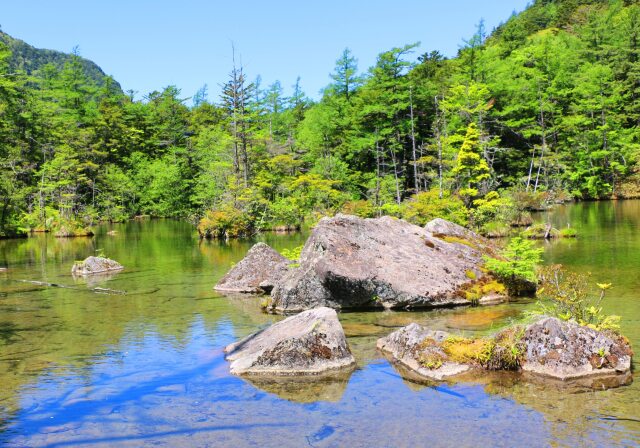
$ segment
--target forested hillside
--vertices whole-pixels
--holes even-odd
[[[230,75],[220,92],[207,92],[206,86],[194,96],[192,107],[176,85],[148,94],[140,101],[124,94],[110,77],[99,83],[75,54],[61,66],[51,62],[27,72],[11,66],[16,48],[0,44],[0,162],[3,174],[0,183],[0,235],[11,235],[23,229],[83,228],[99,220],[121,221],[136,215],[191,218],[203,235],[221,237],[240,236],[279,226],[294,227],[340,211],[366,216],[389,214],[420,223],[439,215],[490,233],[546,201],[640,196],[640,115],[640,7],[636,1],[537,0],[523,13],[513,16],[488,36],[481,23],[453,60],[434,50],[421,54],[414,43],[381,52],[374,67],[361,71],[349,49],[339,56],[321,100],[313,103],[304,95],[298,79],[289,98],[279,82],[264,87],[240,67],[230,67]]]
[[[57,51],[52,50],[35,48],[20,39],[16,39],[1,31],[0,32],[0,43],[6,45],[11,53],[8,62],[8,69],[12,72],[21,71],[28,75],[40,73],[45,65],[51,64],[59,70],[63,68],[65,64],[71,61],[72,55]],[[101,68],[92,61],[82,58],[79,59],[85,76],[98,85],[102,85],[105,81],[106,75]],[[112,81],[119,89],[121,88],[117,82]]]

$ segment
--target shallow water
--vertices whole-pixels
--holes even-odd
[[[306,381],[246,380],[230,376],[222,352],[223,346],[280,318],[260,313],[259,298],[229,299],[214,292],[211,287],[248,249],[253,242],[199,242],[189,225],[173,221],[151,221],[102,227],[94,238],[61,240],[45,236],[24,240],[0,241],[0,265],[9,268],[0,274],[0,443],[9,446],[173,446],[471,446],[631,446],[640,444],[640,383],[600,391],[520,378],[515,374],[495,374],[464,378],[450,383],[418,384],[407,381],[375,351],[375,340],[412,321],[469,335],[489,333],[519,318],[532,303],[522,301],[493,307],[414,312],[342,313],[340,317],[359,365],[357,371],[330,379]],[[580,231],[580,239],[547,244],[546,259],[596,274],[596,280],[615,283],[606,304],[609,310],[623,315],[623,329],[636,347],[640,346],[639,305],[640,201],[577,204],[556,209],[550,218],[562,226],[568,221]],[[96,253],[96,249],[126,265],[126,271],[91,281],[74,280],[69,271],[74,261]],[[305,237],[297,235],[264,235],[260,239],[277,248],[300,246]],[[92,292],[95,287],[127,292],[123,295]],[[18,280],[44,281],[68,287],[48,287]],[[105,233],[113,228],[118,232],[111,237]]]

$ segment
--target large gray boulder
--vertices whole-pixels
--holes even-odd
[[[454,237],[468,239],[476,241],[485,240],[474,232],[464,227],[441,218],[435,218],[427,223],[424,228],[431,233],[435,235]]]
[[[270,292],[274,286],[288,271],[292,261],[284,257],[271,247],[261,242],[256,244],[248,251],[247,255],[228,272],[217,284],[213,289],[223,292],[248,293],[261,293]]]
[[[442,348],[440,344],[450,336],[447,332],[430,330],[415,323],[412,323],[377,341],[377,348],[390,358],[392,362],[399,364],[417,376],[432,380],[441,380],[468,371],[472,366],[452,361]]]
[[[484,262],[482,254],[491,252],[473,232],[450,242],[423,228],[395,218],[364,219],[353,216],[339,215],[332,218],[324,218],[317,224],[302,250],[299,268],[290,271],[275,285],[268,311],[282,313],[292,313],[320,306],[326,306],[337,309],[378,308],[396,309],[427,308],[470,304],[463,290],[475,282],[480,281],[487,275],[480,269]],[[483,245],[477,245],[476,236]]]
[[[238,375],[315,375],[355,366],[355,360],[347,344],[345,335],[334,309],[324,307],[307,311],[283,320],[226,347],[227,360],[231,361],[230,367],[231,373]]]
[[[119,263],[108,258],[91,256],[82,261],[74,263],[71,271],[73,275],[82,275],[82,276],[94,274],[110,272],[122,270],[124,267]]]
[[[556,318],[545,318],[525,328],[524,340],[527,349],[521,370],[564,380],[580,378],[597,375],[615,375],[630,372],[632,352],[628,343],[621,337],[612,333],[598,331],[575,323],[562,321]]]

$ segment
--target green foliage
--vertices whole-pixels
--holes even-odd
[[[215,104],[202,88],[190,109],[177,86],[169,86],[136,100],[133,93],[123,94],[116,82],[76,52],[68,55],[37,50],[0,32],[0,236],[15,235],[22,228],[48,228],[53,211],[68,222],[119,221],[138,215],[203,218],[212,234],[230,238],[280,226],[295,228],[340,211],[367,217],[392,215],[421,225],[438,216],[495,237],[507,234],[507,225],[526,226],[531,212],[572,197],[580,199],[639,196],[640,88],[640,6],[635,2],[562,1],[535,1],[525,11],[510,18],[488,37],[481,24],[456,57],[448,60],[435,50],[415,57],[416,43],[381,51],[373,67],[360,73],[355,56],[347,49],[337,58],[330,82],[317,103],[306,98],[297,79],[289,98],[279,80],[265,87],[250,81],[242,66],[233,66]],[[573,236],[573,230],[561,230],[563,236]]]
[[[536,272],[536,267],[540,263],[542,250],[541,248],[536,248],[534,242],[518,237],[511,239],[508,245],[501,253],[501,258],[484,257],[485,261],[485,268],[506,284],[510,294],[517,295],[523,291],[523,287],[526,282],[533,283],[537,281]]]
[[[414,195],[404,202],[401,211],[401,216],[408,221],[422,226],[423,225],[435,218],[442,218],[463,226],[468,225],[468,211],[461,199],[448,193],[441,198],[437,190],[432,190]]]
[[[480,195],[480,184],[490,177],[490,170],[486,161],[480,153],[479,134],[476,124],[472,122],[468,125],[465,137],[458,153],[456,164],[452,171],[457,180],[459,187],[458,193],[464,200],[467,205],[471,205],[472,201]]]
[[[210,210],[206,212],[204,217],[199,221],[197,228],[199,234],[201,238],[227,239],[231,238],[248,237],[253,233],[253,229],[251,219],[243,212],[230,206],[226,206],[219,210]]]
[[[305,246],[301,245],[291,249],[283,249],[280,251],[281,255],[288,259],[294,261],[288,266],[293,267],[299,267],[299,262],[301,255],[301,253],[304,247]]]
[[[577,237],[578,233],[576,229],[571,227],[565,227],[567,228],[560,229],[560,237],[565,238],[573,238]]]
[[[341,212],[345,214],[353,215],[358,216],[364,218],[372,218],[376,216],[376,210],[374,206],[370,201],[362,200],[355,200],[347,201],[343,206]]]
[[[580,325],[589,327],[598,330],[607,330],[618,332],[620,317],[615,315],[609,315],[605,314],[601,305],[607,290],[611,288],[611,283],[596,283],[597,289],[592,287],[590,276],[567,271],[560,265],[553,265],[544,269],[540,275],[541,287],[537,294],[542,300],[538,302],[536,314],[552,316],[568,321],[574,321]]]

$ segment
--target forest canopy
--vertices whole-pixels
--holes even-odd
[[[338,56],[320,100],[311,102],[296,79],[289,97],[279,81],[264,87],[257,76],[234,64],[225,83],[214,94],[205,86],[189,100],[175,85],[137,99],[109,77],[99,77],[75,51],[65,59],[29,65],[36,53],[13,55],[23,47],[0,43],[0,236],[12,236],[25,231],[87,227],[99,221],[122,221],[137,215],[190,218],[204,236],[233,237],[278,227],[294,228],[328,214],[344,212],[363,216],[392,215],[422,223],[436,215],[489,232],[496,222],[518,220],[522,211],[549,200],[640,197],[640,54],[640,5],[634,0],[539,0],[488,34],[481,22],[454,58],[446,58],[436,50],[421,53],[417,42],[381,51],[374,66],[363,71],[348,48]]]

